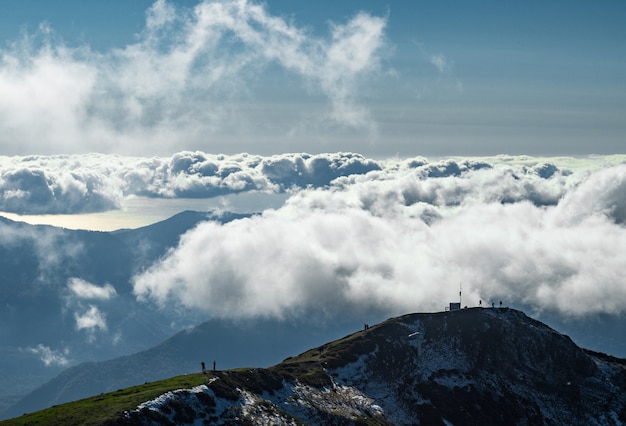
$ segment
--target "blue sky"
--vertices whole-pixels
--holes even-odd
[[[425,155],[430,156],[511,154],[568,155],[623,153],[626,130],[626,29],[623,24],[626,8],[623,2],[481,2],[477,4],[446,1],[239,2],[239,11],[231,16],[249,23],[259,40],[250,41],[234,26],[221,26],[210,20],[202,24],[192,10],[202,2],[190,1],[155,2],[141,0],[97,2],[4,1],[0,25],[0,90],[6,92],[0,106],[0,154],[14,155],[98,152],[140,155],[167,155],[186,149],[215,153],[257,153],[354,151],[373,157]],[[171,82],[164,75],[172,69],[177,51],[190,50],[180,39],[207,28],[215,32],[202,42],[183,78]],[[351,35],[353,44],[337,54],[362,53],[360,67],[350,68],[339,60],[319,62]],[[277,30],[281,24],[298,33],[299,39],[280,39],[283,57],[265,55]],[[147,16],[158,9],[173,21],[160,27],[147,27]],[[264,24],[244,14],[258,5],[262,5]],[[206,1],[203,6],[222,5],[227,10],[228,1]],[[362,17],[361,26],[349,27]],[[136,77],[151,69],[148,77]]]

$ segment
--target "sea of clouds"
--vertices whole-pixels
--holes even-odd
[[[624,156],[546,159],[527,157],[462,158],[431,161],[425,158],[373,160],[354,153],[258,155],[212,155],[200,152],[180,152],[168,158],[146,158],[99,155],[0,157],[0,203],[4,211],[39,213],[76,213],[118,208],[124,196],[209,198],[230,193],[264,192],[288,194],[283,206],[227,223],[205,222],[183,235],[177,248],[132,280],[138,300],[203,311],[214,317],[240,318],[263,317],[287,318],[316,313],[320,318],[363,313],[395,314],[415,310],[440,310],[447,300],[456,300],[462,285],[464,305],[504,304],[571,315],[598,313],[622,314],[626,308],[626,288],[623,284],[623,267],[626,263],[626,166]],[[85,303],[85,321],[97,318]],[[75,284],[74,293],[84,292],[86,287]]]
[[[572,315],[599,313],[623,314],[626,304],[626,288],[623,284],[623,266],[626,262],[626,166],[623,157],[548,160],[531,158],[451,159],[432,162],[422,158],[373,161],[354,154],[305,155],[295,154],[268,158],[248,157],[249,186],[238,187],[291,192],[283,206],[252,217],[224,224],[205,222],[183,236],[178,247],[144,273],[133,278],[136,297],[163,305],[173,303],[221,317],[288,317],[314,313],[322,317],[370,312],[394,314],[421,309],[441,310],[443,301],[455,300],[461,283],[466,305],[504,303]],[[187,158],[184,177],[191,170],[198,170],[205,160],[199,153],[176,156]]]

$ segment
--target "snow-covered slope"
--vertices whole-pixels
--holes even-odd
[[[618,425],[626,423],[626,361],[579,348],[569,338],[513,309],[475,309],[432,314],[412,314],[396,318],[311,350],[268,369],[211,372],[207,374],[207,384],[193,389],[170,392],[125,413],[117,424],[396,424],[456,425],[489,424]]]

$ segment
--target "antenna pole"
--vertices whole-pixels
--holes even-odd
[[[462,308],[462,283],[461,281],[459,287],[460,289],[459,294],[459,298],[460,308]]]

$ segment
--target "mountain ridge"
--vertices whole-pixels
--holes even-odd
[[[263,423],[267,411],[286,421],[292,418],[307,424],[483,424],[624,424],[626,420],[626,360],[584,351],[568,337],[514,309],[502,308],[472,308],[456,311],[426,314],[410,314],[394,318],[306,352],[264,371],[229,372],[218,378],[233,383],[222,390],[216,381],[206,386],[219,408],[219,400],[236,399],[214,420],[227,422],[238,417],[253,424]],[[159,405],[144,404],[150,411],[140,409],[127,413],[126,419],[142,421],[148,415],[167,414],[159,410]],[[251,377],[269,373],[266,386],[259,386]]]
[[[626,360],[580,348],[568,337],[517,310],[506,308],[470,308],[456,311],[406,314],[351,333],[342,338],[309,349],[268,368],[249,368],[230,370],[206,371],[204,384],[166,392],[154,398],[123,410],[101,425],[187,424],[328,424],[523,425],[621,425],[626,423]],[[28,416],[6,424],[20,424],[18,420],[28,421]]]
[[[65,229],[48,225],[33,225],[0,217],[0,313],[0,419],[11,405],[70,366],[83,362],[102,360],[133,353],[152,347],[189,324],[174,325],[178,314],[165,312],[147,304],[138,303],[132,291],[132,275],[148,267],[168,250],[176,246],[181,235],[201,222],[211,220],[224,222],[247,216],[231,213],[216,215],[209,212],[185,211],[160,222],[137,229],[109,232]],[[95,288],[107,288],[108,296],[102,299],[84,298],[72,292],[70,285],[75,278]],[[103,322],[93,328],[80,328],[77,320],[91,310],[100,314]],[[184,321],[202,322],[188,314]]]
[[[291,323],[267,320],[241,321],[236,322],[213,319],[192,328],[181,331],[157,345],[139,352],[103,361],[82,363],[68,368],[17,401],[2,414],[7,418],[93,395],[186,373],[195,370],[202,360],[211,361],[216,360],[219,368],[226,369],[244,366],[251,367],[266,367],[299,350],[305,350],[312,344],[318,344],[329,339],[334,339],[354,329],[354,324],[333,324],[333,327],[303,323]],[[263,330],[272,330],[267,335]]]

